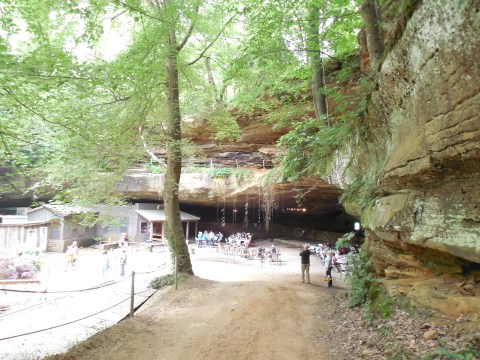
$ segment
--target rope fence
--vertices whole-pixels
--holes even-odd
[[[0,341],[26,336],[50,330],[72,324],[98,315],[121,305],[130,300],[130,309],[129,316],[133,316],[135,311],[134,302],[135,297],[149,292],[153,288],[148,287],[135,292],[135,275],[139,276],[152,274],[172,267],[172,263],[168,264],[164,263],[164,264],[150,271],[138,272],[132,271],[131,275],[117,281],[109,281],[106,283],[83,289],[55,291],[39,291],[8,289],[4,288],[0,291],[31,294],[57,294],[68,293],[68,295],[46,301],[8,313],[4,314],[0,316],[0,321],[5,318],[10,316],[17,315],[23,312],[28,311],[62,300],[70,299],[75,294],[83,294],[96,291],[120,284],[126,280],[131,278],[131,285],[130,296],[112,305],[85,316],[59,324],[36,330],[13,335],[0,338]],[[148,298],[143,301],[142,304],[153,295],[152,293]]]

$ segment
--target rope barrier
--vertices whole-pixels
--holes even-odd
[[[20,337],[34,334],[50,330],[75,323],[100,314],[122,304],[127,301],[132,300],[132,296],[129,297],[115,304],[104,309],[83,317],[50,327],[29,332],[10,336],[2,338],[0,338],[0,341],[7,340]],[[100,285],[84,289],[57,291],[33,291],[9,289],[1,289],[5,291],[24,293],[37,293],[41,294],[62,293],[81,293],[83,292],[97,290],[105,287],[114,285],[133,277],[130,275],[118,281],[110,281]],[[18,310],[14,312],[6,314],[0,317],[1,318],[17,313],[28,310],[35,307],[40,306],[71,296],[69,295],[54,299],[26,308]],[[136,273],[141,275],[150,274],[165,269],[173,264],[165,264],[151,271]],[[147,288],[147,289],[134,293],[133,296],[137,296],[152,290],[154,289]],[[178,259],[186,259],[190,257],[186,255],[176,257],[178,264]],[[188,269],[193,271],[193,266]]]
[[[0,319],[10,316],[14,314],[29,310],[33,308],[42,306],[47,304],[67,297],[69,297],[72,295],[66,295],[61,297],[38,303],[34,305],[24,308],[9,312],[5,314],[0,315]]]
[[[129,297],[111,306],[99,311],[89,315],[61,324],[46,328],[26,333],[14,335],[2,338],[0,338],[0,341],[30,335],[41,332],[50,330],[64,326],[69,325],[76,322],[81,321],[94,316],[111,309],[131,299],[131,297]],[[138,296],[155,289],[148,288],[141,291],[134,293],[134,296]],[[58,300],[58,298],[44,303],[52,302]],[[22,309],[15,312],[23,311],[28,309]],[[12,313],[5,315],[10,315],[14,313]],[[69,296],[64,296],[67,297]],[[34,307],[36,306],[31,306]]]
[[[157,272],[166,268],[169,266],[171,266],[174,264],[165,264],[161,266],[154,270],[145,272],[136,272],[136,275],[151,274],[149,273]]]
[[[109,310],[127,301],[132,300],[132,296],[129,297],[111,306],[86,316],[70,321],[50,327],[29,332],[0,338],[0,341],[2,341],[38,333],[54,329],[87,319]],[[34,291],[10,289],[1,289],[4,291],[23,293],[52,294],[59,293],[81,293],[100,289],[105,287],[114,285],[124,281],[132,277],[131,275],[117,281],[112,281],[96,286],[84,289],[56,291]],[[17,310],[14,312],[5,314],[0,317],[1,318],[29,310],[36,307],[45,305],[49,303],[72,296],[70,294],[62,297],[43,302],[26,308]],[[173,264],[165,264],[153,270],[139,273],[137,273],[142,275],[149,274],[165,269]],[[147,288],[147,289],[134,293],[133,296],[137,296],[152,290],[154,289]],[[180,256],[181,259],[190,258],[187,256]],[[193,270],[192,266],[189,270]]]
[[[51,330],[57,328],[77,322],[94,316],[111,309],[121,304],[126,301],[130,301],[130,297],[127,298],[118,303],[107,308],[90,315],[65,323],[47,328],[26,333],[11,336],[2,338],[0,338],[0,341],[6,340],[19,337],[30,335],[41,332]]]
[[[25,290],[5,289],[1,289],[5,291],[23,293],[36,293],[41,294],[64,293],[80,293],[84,292],[97,290],[105,287],[115,285],[128,279],[132,277],[131,275],[117,281],[108,281],[107,283],[96,286],[90,288],[77,290],[53,291],[52,292],[46,291],[31,291]],[[71,296],[72,295],[67,295],[58,298],[42,302],[26,308],[21,309],[1,315],[0,319],[16,314],[33,309],[34,308],[43,306],[52,302],[60,300]],[[146,272],[137,273],[137,274],[144,275],[153,273],[165,269],[172,264],[165,264],[153,270]],[[146,292],[151,290],[151,287],[144,290],[136,293],[133,295],[139,295]],[[111,307],[101,311],[102,312],[110,309]],[[0,339],[1,340],[10,339],[11,337],[7,338]],[[71,322],[63,324],[68,326]],[[76,320],[77,321],[84,320],[84,318]],[[50,330],[50,328],[40,331]],[[96,313],[90,316],[96,315]],[[22,334],[17,336],[23,336]],[[124,299],[121,303],[125,301]]]
[[[33,293],[46,294],[67,293],[84,292],[98,289],[109,286],[114,285],[128,279],[128,278],[132,276],[128,276],[118,281],[110,281],[104,284],[90,288],[73,290],[49,291],[38,291],[28,290],[6,289],[0,289],[3,291],[21,293]]]

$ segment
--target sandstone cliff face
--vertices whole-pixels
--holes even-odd
[[[407,271],[459,272],[477,267],[480,262],[480,24],[480,4],[476,1],[455,1],[427,0],[421,2],[406,26],[402,36],[385,58],[379,75],[378,90],[373,94],[369,108],[369,114],[386,135],[383,147],[377,148],[378,158],[385,164],[378,182],[384,195],[362,215],[378,272],[388,275],[391,268],[402,269],[405,276],[414,276]]]
[[[179,197],[184,204],[207,206],[215,206],[220,203],[223,204],[224,198],[230,204],[237,195],[240,203],[240,195],[245,196],[250,193],[255,194],[258,190],[258,185],[261,181],[262,177],[266,174],[267,170],[257,170],[249,172],[249,176],[238,179],[234,176],[214,178],[205,173],[183,173],[181,176],[179,190]],[[145,201],[163,201],[163,194],[165,177],[164,174],[150,174],[139,170],[131,171],[124,179],[121,185],[122,192],[128,197]]]

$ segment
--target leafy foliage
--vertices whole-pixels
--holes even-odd
[[[349,297],[348,306],[353,307],[363,305],[369,301],[369,293],[371,286],[375,283],[375,279],[372,274],[370,257],[367,250],[362,248],[362,251],[354,255],[350,252],[349,261],[349,266],[351,274],[349,275],[348,280],[351,286],[349,293]]]
[[[472,360],[477,359],[480,354],[480,350],[473,348],[466,348],[458,349],[451,351],[445,346],[442,344],[445,342],[443,338],[440,338],[439,341],[442,345],[437,350],[437,354],[433,356],[427,356],[426,359],[433,359],[438,358],[439,355],[441,359],[467,360]]]
[[[349,293],[348,307],[362,306],[365,311],[365,318],[367,323],[371,323],[376,318],[384,319],[389,318],[394,314],[394,301],[387,293],[385,289],[376,280],[372,273],[370,255],[364,245],[361,252],[357,254],[349,253],[349,264],[350,274],[346,277],[351,286]]]
[[[268,0],[269,1],[246,0],[244,10],[246,35],[238,48],[238,56],[233,59],[231,67],[227,71],[227,78],[233,80],[236,92],[233,104],[244,111],[268,108],[264,97],[292,96],[298,98],[305,95],[312,77],[312,68],[306,64],[309,56],[316,53],[321,58],[334,57],[342,57],[353,52],[356,46],[356,31],[362,26],[357,3],[345,0],[339,0],[326,2],[317,0],[292,2]],[[306,41],[308,30],[308,18],[309,10],[316,7],[321,11],[320,28],[316,30],[323,49],[310,49]]]
[[[194,23],[192,41],[187,42],[179,58],[180,100],[185,116],[205,115],[218,140],[234,141],[239,139],[240,130],[235,120],[223,104],[214,102],[223,99],[245,110],[260,110],[272,112],[267,118],[275,128],[284,127],[308,114],[307,97],[311,69],[305,65],[307,49],[305,43],[306,19],[310,6],[321,6],[323,30],[320,36],[329,55],[340,57],[355,50],[355,32],[361,24],[357,4],[344,0],[337,0],[325,4],[317,0],[300,2],[244,0],[241,4],[226,1],[220,5],[208,3],[185,5],[173,1],[164,14],[147,4],[132,0],[111,4],[103,0],[88,0],[82,6],[54,1],[34,2],[21,0],[16,2],[3,1],[3,20],[9,35],[26,36],[31,38],[15,48],[6,38],[0,37],[1,61],[7,70],[1,79],[3,89],[1,103],[0,121],[2,126],[0,152],[12,170],[5,183],[35,197],[40,193],[54,190],[61,201],[112,202],[122,195],[115,190],[125,171],[134,163],[145,163],[146,158],[137,129],[142,128],[144,143],[153,147],[165,145],[166,92],[163,80],[166,76],[164,42],[169,24],[158,20],[163,16],[171,16],[170,11],[178,11],[181,20],[176,23],[178,39],[188,34],[189,24]],[[333,150],[337,141],[325,134],[309,149],[304,150],[302,144],[294,144],[295,137],[302,129],[296,129],[291,137],[284,140],[293,148],[288,160],[301,160],[291,167],[303,167],[303,153],[308,154],[306,174],[316,171],[325,155]],[[98,18],[109,19],[112,29],[123,29],[126,46],[117,56],[106,61],[92,57],[87,59],[75,49],[85,48],[88,55],[105,44],[104,29]],[[203,61],[199,61],[199,44],[207,45],[204,56],[211,59],[211,75],[215,83],[209,83]],[[242,26],[222,27],[228,22],[221,19],[242,11]],[[212,86],[216,93],[227,94],[212,97]],[[16,19],[20,19],[26,24],[24,29]],[[46,22],[39,27],[38,19]]]
[[[350,248],[351,242],[351,240],[355,237],[355,233],[354,232],[350,232],[343,235],[339,238],[337,240],[335,244],[335,248],[338,249],[345,248],[343,247]]]
[[[165,141],[163,123],[166,116],[164,79],[166,75],[164,43],[168,23],[157,20],[176,7],[183,20],[177,23],[179,36],[188,34],[190,22],[195,24],[195,42],[188,42],[179,64],[181,71],[181,89],[186,89],[180,96],[186,115],[193,115],[206,110],[212,104],[204,95],[208,86],[200,63],[190,66],[186,64],[199,55],[198,45],[213,42],[215,34],[221,31],[222,21],[218,21],[222,14],[230,15],[236,11],[226,2],[220,6],[208,5],[195,12],[196,4],[183,6],[174,1],[162,16],[148,5],[132,0],[114,4],[101,0],[89,0],[78,6],[73,3],[52,1],[38,2],[21,1],[2,1],[2,20],[9,37],[0,36],[0,60],[7,71],[0,78],[2,89],[0,101],[0,153],[9,168],[9,175],[2,184],[37,197],[40,193],[54,189],[58,199],[86,203],[113,202],[122,195],[116,190],[124,172],[133,164],[146,161],[137,128],[145,129],[145,142],[154,144]],[[93,54],[93,48],[104,46],[103,25],[98,18],[108,19],[112,28],[121,29],[127,46],[124,52],[108,60],[84,57]],[[223,117],[228,125],[222,125],[223,118],[216,116],[215,123],[221,138],[238,139],[238,128],[231,117]],[[15,36],[32,40],[15,42],[9,40]],[[85,48],[85,54],[79,54],[77,48]]]
[[[154,279],[150,282],[149,287],[156,289],[160,289],[167,286],[170,286],[175,284],[175,274],[171,273],[163,276],[158,277]]]
[[[161,174],[165,173],[165,167],[160,165],[160,164],[152,159],[150,159],[150,161],[148,163],[144,164],[144,169],[150,173],[155,174]]]
[[[354,178],[353,182],[346,188],[339,198],[340,202],[344,203],[348,202],[352,202],[359,206],[361,209],[365,209],[369,205],[381,194],[381,191],[377,185],[376,181],[377,177],[373,175],[366,173],[368,174],[360,174]]]
[[[213,112],[208,115],[207,120],[208,125],[213,129],[214,133],[214,137],[216,140],[239,141],[241,134],[240,128],[237,123],[236,120],[228,110],[227,108],[223,107],[217,107]]]
[[[314,119],[310,118],[298,123],[293,124],[293,129],[281,138],[279,144],[281,145],[288,146],[288,152],[282,163],[284,170],[285,178],[294,179],[308,175],[325,173],[328,167],[329,161],[335,150],[344,145],[350,139],[350,123],[341,121],[335,123],[329,127],[323,127],[319,128],[318,122]]]
[[[171,273],[166,275],[158,277],[154,279],[150,282],[149,287],[159,290],[167,286],[170,286],[175,285],[175,274]],[[182,282],[186,281],[187,278],[185,274],[181,273],[182,274],[179,274],[177,278],[177,282]]]
[[[235,168],[220,168],[216,167],[210,168],[202,168],[197,167],[193,168],[184,168],[182,172],[189,173],[197,173],[197,172],[209,174],[212,178],[226,178],[232,176],[239,178],[250,176],[251,172],[248,170],[239,169]]]

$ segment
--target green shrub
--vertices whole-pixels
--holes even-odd
[[[163,166],[152,159],[150,159],[149,163],[145,164],[144,165],[144,169],[150,173],[153,174],[161,174],[165,173],[165,166]]]
[[[369,297],[368,308],[366,312],[366,316],[372,321],[375,319],[388,319],[392,317],[395,309],[394,301],[388,294],[385,288],[378,283],[379,282],[374,282],[371,286],[369,290]]]
[[[356,235],[355,234],[354,232],[350,232],[345,234],[339,238],[338,239],[335,244],[335,248],[338,249],[340,249],[346,247],[347,249],[350,248],[352,238]]]
[[[207,118],[207,122],[209,126],[213,131],[215,140],[224,141],[236,141],[240,140],[241,134],[241,130],[234,116],[227,109],[223,107],[219,107],[214,110]]]
[[[369,299],[369,294],[370,288],[376,281],[372,273],[371,262],[370,257],[365,248],[357,254],[349,254],[349,265],[350,273],[347,278],[351,286],[349,293],[348,307],[354,307],[366,304]]]
[[[175,283],[175,274],[171,273],[166,275],[154,278],[150,283],[149,286],[150,287],[158,290],[164,287],[174,285]]]
[[[247,170],[243,170],[234,168],[205,168],[200,171],[208,174],[213,178],[225,178],[231,176],[242,177],[251,174],[251,172]]]
[[[351,286],[348,303],[348,307],[362,306],[365,311],[365,318],[367,323],[371,323],[376,319],[388,319],[393,315],[395,307],[393,299],[388,294],[384,287],[377,281],[373,274],[370,257],[367,249],[364,247],[360,253],[350,253],[349,258],[349,264],[350,272],[347,278]]]

